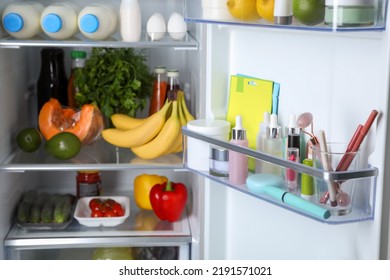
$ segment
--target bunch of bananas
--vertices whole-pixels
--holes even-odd
[[[186,105],[183,91],[178,91],[176,100],[167,101],[159,111],[144,119],[135,118],[122,114],[113,114],[111,120],[115,128],[110,128],[102,130],[102,137],[109,143],[118,147],[130,148],[134,154],[143,159],[153,159],[165,155],[173,153],[177,153],[182,151],[182,138],[181,127],[187,124],[187,122],[194,119]]]

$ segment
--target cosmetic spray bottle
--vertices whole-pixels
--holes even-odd
[[[248,175],[248,158],[246,155],[230,150],[229,151],[229,180],[231,184],[239,185],[244,184]],[[246,137],[246,131],[242,125],[242,118],[239,114],[236,117],[236,122],[235,126],[232,130],[232,138],[229,143],[245,147],[248,147],[248,141]]]
[[[270,122],[269,126],[267,130],[267,137],[265,140],[265,152],[275,157],[283,158],[283,140],[280,135],[281,128],[278,124],[277,115],[273,113],[270,117]],[[263,173],[273,174],[278,176],[282,176],[283,172],[282,167],[269,163],[264,163],[264,168]]]
[[[264,145],[266,137],[267,129],[269,125],[270,121],[270,113],[267,111],[265,111],[263,116],[263,120],[259,125],[259,131],[257,135],[256,144],[256,150],[260,152],[264,152]],[[263,164],[263,161],[259,160],[256,161],[255,169],[256,173],[261,173],[262,169],[261,165]]]

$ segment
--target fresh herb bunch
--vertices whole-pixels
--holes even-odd
[[[95,104],[108,119],[113,113],[122,113],[134,117],[138,111],[142,111],[145,107],[146,103],[152,92],[153,80],[153,76],[149,71],[145,57],[141,51],[137,52],[133,49],[129,48],[124,49],[120,48],[93,48],[90,58],[87,60],[84,68],[76,68],[74,85],[80,90],[75,97],[77,103],[81,106],[88,103]]]

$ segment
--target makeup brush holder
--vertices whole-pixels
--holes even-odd
[[[355,191],[359,182],[355,179],[341,180],[327,180],[316,178],[315,181],[315,187],[317,195],[317,203],[325,207],[335,216],[340,216],[349,214],[352,210],[354,201]],[[347,143],[327,143],[327,151],[318,150],[318,147],[313,148],[313,167],[327,171],[338,171],[343,162],[349,162],[345,165],[348,168],[339,172],[348,171],[354,171],[359,169],[359,151],[355,152],[346,152],[347,148]],[[329,164],[323,164],[326,159]],[[330,170],[325,170],[327,165]]]

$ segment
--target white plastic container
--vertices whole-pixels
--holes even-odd
[[[142,22],[140,4],[139,6],[138,0],[122,0],[120,7],[120,32],[122,40],[128,42],[135,42],[140,40],[141,36],[141,32]]]
[[[327,25],[331,25],[343,27],[360,26],[366,26],[374,24],[376,14],[375,1],[373,0],[325,0],[325,16],[324,23]]]
[[[46,7],[43,11],[41,15],[41,26],[43,31],[50,37],[54,39],[61,40],[69,38],[79,32],[77,23],[78,15],[81,10],[80,6],[72,2],[68,1],[54,3]]]
[[[2,14],[2,24],[5,31],[12,36],[19,39],[27,39],[32,37],[42,32],[40,24],[40,15],[44,8],[44,6],[38,2],[34,1],[29,1],[27,2],[22,2],[12,3],[7,6],[4,10]]]
[[[202,171],[209,171],[209,164],[210,144],[200,140],[191,137],[187,137],[187,163],[188,167],[194,169]],[[229,141],[230,127],[230,122],[223,120],[202,119],[192,120],[193,121],[188,122],[187,127],[190,130],[221,140],[225,141]]]
[[[227,0],[202,0],[202,5],[203,19],[218,20],[232,20],[233,18],[230,13],[226,4]]]
[[[88,38],[94,40],[103,40],[114,34],[118,29],[119,24],[118,22],[119,12],[117,8],[113,5],[109,3],[92,3],[92,4],[85,6],[81,11],[78,17],[78,27],[81,33]]]

